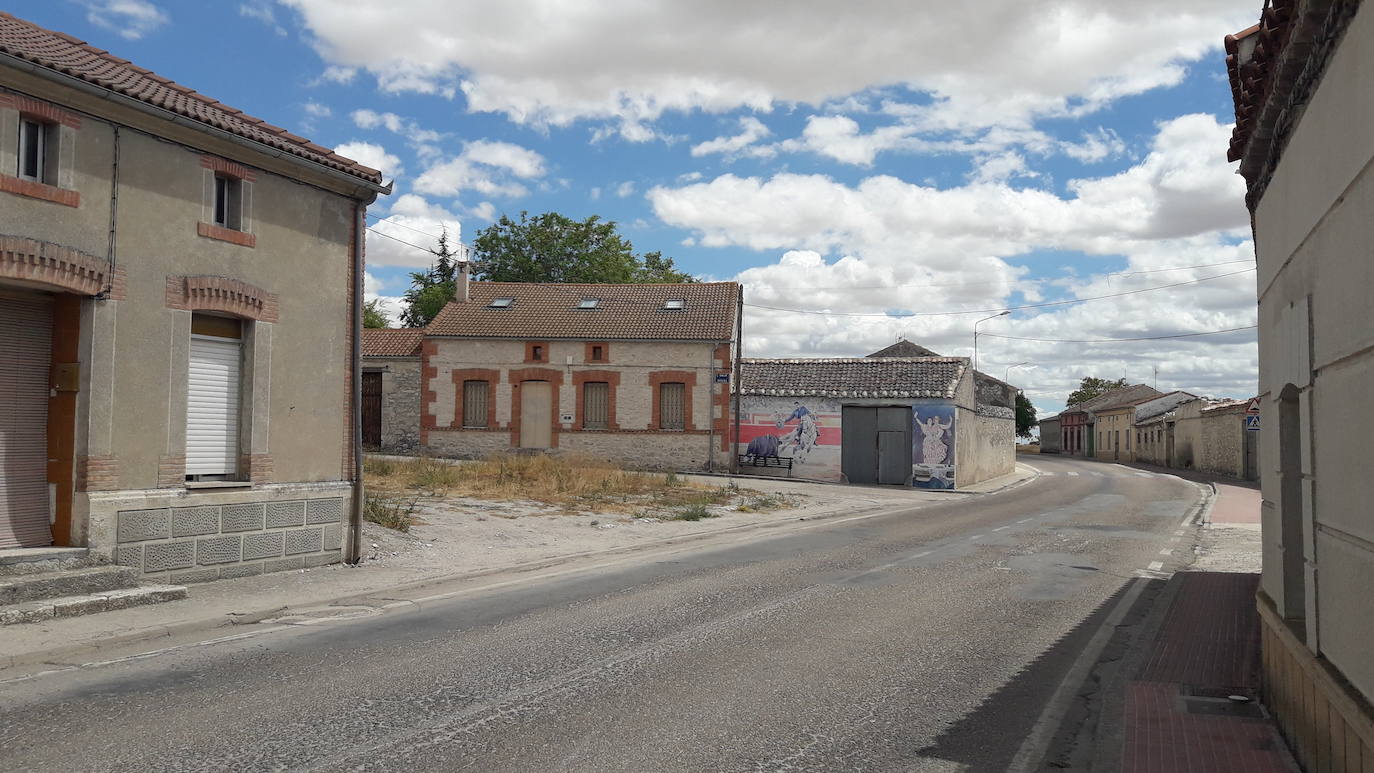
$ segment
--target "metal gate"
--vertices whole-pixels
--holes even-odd
[[[48,454],[46,433],[52,334],[52,296],[34,293],[0,293],[0,548],[41,547],[51,544],[47,466]]]
[[[365,446],[376,448],[381,446],[382,438],[382,373],[378,371],[364,371],[362,375],[361,390],[361,403],[362,441]]]
[[[906,485],[912,477],[912,409],[905,406],[843,406],[842,411],[841,453],[843,474],[850,483]]]

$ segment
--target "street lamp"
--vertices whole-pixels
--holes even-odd
[[[997,314],[978,320],[974,324],[973,332],[974,330],[973,340],[974,344],[973,359],[973,369],[977,371],[978,358],[977,349],[978,325],[982,322],[997,318],[997,317],[1006,316],[1011,314],[1010,309]]]
[[[1008,366],[1004,375],[1004,382],[1009,383],[1009,376],[1010,370],[1020,367],[1031,365],[1032,368],[1037,367],[1030,364],[1030,361],[1023,362]]]

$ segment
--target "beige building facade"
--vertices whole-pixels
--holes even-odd
[[[1258,603],[1263,623],[1265,698],[1301,764],[1310,771],[1368,771],[1374,752],[1374,656],[1374,595],[1374,477],[1368,473],[1374,416],[1364,405],[1374,386],[1374,190],[1374,99],[1374,9],[1367,3],[1332,0],[1272,0],[1258,25],[1225,39],[1237,120],[1230,151],[1248,185],[1247,201],[1253,220],[1258,267],[1263,573]]]
[[[0,388],[12,394],[1,452],[8,461],[44,457],[48,463],[5,475],[0,547],[76,546],[174,583],[243,575],[339,560],[351,498],[353,289],[364,208],[383,188],[378,173],[67,38],[0,13],[0,329],[7,353],[0,353]],[[95,70],[121,84],[111,89]]]

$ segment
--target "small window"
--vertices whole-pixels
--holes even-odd
[[[604,346],[598,345],[593,345],[591,348],[591,361],[596,362],[605,362],[605,355]]]
[[[662,308],[665,310],[685,310],[685,300],[681,299],[670,299],[665,301]]]
[[[499,297],[491,300],[487,307],[492,308],[506,308],[511,307],[515,299],[512,297]]]
[[[214,211],[214,224],[221,227],[236,230],[242,230],[242,182],[237,178],[226,175],[218,174],[215,177]]]
[[[608,428],[609,414],[609,382],[588,382],[583,385],[583,429],[594,430],[603,430]]]
[[[463,402],[462,406],[463,420],[463,428],[484,428],[488,426],[488,395],[489,383],[484,380],[466,380],[463,384]]]
[[[53,173],[56,169],[56,160],[53,156],[57,148],[52,125],[28,118],[21,118],[19,127],[18,158],[17,176],[21,178],[47,184],[53,184]]]
[[[544,361],[544,347],[541,345],[533,345],[531,348],[531,359],[535,361]]]
[[[659,391],[660,423],[660,429],[669,430],[685,430],[685,403],[686,393],[685,384],[678,382],[668,382],[660,384]]]
[[[577,308],[586,310],[598,308],[599,303],[599,298],[582,298],[577,307]]]

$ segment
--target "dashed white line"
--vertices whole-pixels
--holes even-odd
[[[1149,571],[1160,571],[1163,567],[1163,561],[1153,561],[1148,566]]]
[[[977,534],[969,538],[970,541],[976,541],[976,540],[986,535],[983,534]]]
[[[927,550],[922,552],[918,553],[913,556],[915,558],[921,558],[929,555],[935,551]]]
[[[1003,526],[1001,527],[997,527],[992,530],[992,531],[997,532],[999,532],[1008,528],[1010,528],[1007,526]]]
[[[1067,474],[1065,475],[1072,476],[1079,476],[1080,473],[1075,471],[1070,471],[1065,473]]]
[[[1016,522],[1018,523],[1026,523],[1032,520],[1031,518],[1024,518],[1026,519],[1021,519]]]
[[[1166,556],[1170,556],[1173,552],[1171,548],[1167,548],[1160,551],[1160,555]]]

